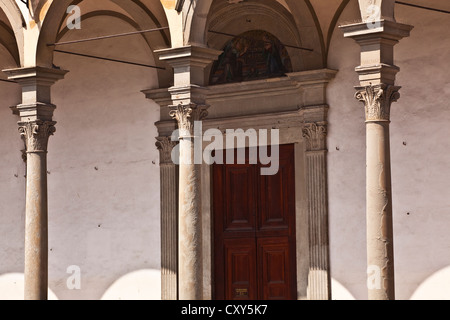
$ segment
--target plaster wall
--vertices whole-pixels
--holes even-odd
[[[449,147],[449,130],[450,110],[448,104],[450,96],[450,79],[449,70],[450,39],[441,32],[450,28],[450,21],[446,14],[398,5],[396,9],[396,21],[414,25],[411,36],[402,40],[395,48],[395,64],[400,67],[396,83],[402,87],[400,100],[392,105],[391,118],[391,151],[394,229],[394,253],[396,292],[396,299],[428,298],[448,298],[450,278],[445,270],[450,264],[448,252],[450,240],[448,232],[450,205],[448,195],[448,187],[450,155],[446,151]],[[328,142],[329,150],[328,166],[329,186],[331,269],[333,279],[339,284],[333,286],[333,299],[350,298],[367,299],[366,275],[365,158],[365,130],[363,105],[354,98],[353,86],[358,85],[358,77],[354,70],[359,62],[359,46],[351,39],[344,39],[341,31],[336,28],[331,43],[328,67],[340,70],[328,88],[328,101],[330,105]],[[342,14],[338,26],[358,19],[357,1],[351,1]]]
[[[17,85],[13,83],[1,82],[0,87],[1,104],[0,111],[0,249],[0,299],[4,299],[6,293],[15,291],[11,288],[18,287],[14,283],[13,277],[9,276],[8,285],[4,284],[5,278],[3,275],[8,274],[23,273],[24,253],[24,237],[25,189],[25,164],[22,160],[21,150],[24,149],[24,144],[21,140],[18,132],[17,117],[13,115],[9,107],[20,103],[20,90]],[[1,69],[14,66],[14,61],[7,52],[4,47],[0,46],[0,54],[3,58],[0,62]],[[4,79],[7,77],[3,76],[0,78]]]
[[[55,53],[54,65],[69,71],[65,79],[52,86],[52,101],[57,107],[54,116],[57,132],[50,138],[48,160],[49,228],[49,287],[58,299],[160,299],[159,155],[155,146],[156,128],[153,124],[159,120],[159,108],[141,93],[142,89],[158,86],[156,71],[152,69]],[[20,154],[23,144],[17,132],[17,119],[6,106],[20,103],[20,90],[13,85],[1,83],[0,89],[2,94],[0,156],[1,203],[0,274],[23,272],[24,202],[25,191],[24,166]],[[65,46],[60,49],[149,64],[154,64],[151,50],[140,35]],[[132,28],[114,17],[98,17],[83,21],[82,29],[68,32],[60,41],[88,38],[97,35],[120,33]],[[70,266],[79,266],[81,281],[79,289],[69,290],[67,283],[75,273],[67,273]],[[0,282],[0,292],[17,279],[15,275]],[[136,283],[153,283],[148,287],[136,286]],[[15,94],[4,91],[11,87],[15,90]],[[23,299],[20,295],[9,299]],[[6,104],[5,95],[10,100]]]

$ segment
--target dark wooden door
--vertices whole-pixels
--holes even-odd
[[[294,167],[294,145],[281,145],[279,152],[279,171],[275,176],[261,176],[261,164],[250,164],[247,157],[246,164],[226,164],[213,166],[214,266],[215,299],[223,300],[252,300],[259,299],[266,300],[279,299],[283,300],[296,299],[296,263],[295,240],[295,190]]]

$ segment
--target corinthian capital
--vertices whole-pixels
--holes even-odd
[[[326,122],[319,122],[317,123],[305,123],[302,130],[303,137],[306,143],[306,151],[313,151],[326,150],[327,125]]]
[[[56,130],[55,127],[56,122],[50,121],[41,121],[37,120],[32,122],[19,122],[19,132],[25,142],[26,146],[26,153],[43,153],[47,152],[48,140],[51,135],[53,135]]]
[[[194,124],[195,121],[200,121],[204,119],[208,114],[206,105],[200,105],[194,104],[184,105],[180,104],[170,111],[169,115],[178,122],[178,126],[180,131],[180,138],[192,136],[193,132]]]
[[[166,137],[157,137],[156,140],[157,138],[156,146],[160,152],[160,165],[169,164],[173,164],[172,157],[172,151],[175,146],[176,146],[177,142],[171,140],[171,139],[172,138],[164,136]]]
[[[401,87],[397,86],[387,85],[378,85],[374,86],[370,85],[365,87],[356,87],[357,91],[355,97],[358,101],[364,102],[365,107],[366,121],[390,121],[390,113],[391,103],[397,101],[400,97],[400,93],[398,92]]]

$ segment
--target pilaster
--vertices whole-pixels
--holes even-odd
[[[327,132],[327,124],[325,121],[305,123],[302,130],[306,151],[306,180],[308,203],[309,237],[309,260],[310,265],[309,269],[307,295],[309,300],[327,300],[331,299],[331,284],[329,254],[328,219],[328,201],[327,178],[327,146],[326,142]]]
[[[170,137],[163,136],[157,138],[156,146],[160,152],[160,183],[161,205],[161,292],[161,296],[162,300],[178,300],[178,253],[177,249],[178,233],[178,201],[177,197],[178,193],[178,186],[177,169],[172,160],[172,151],[177,143],[172,141]]]

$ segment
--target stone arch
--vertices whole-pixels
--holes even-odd
[[[186,16],[184,23],[185,44],[188,44],[196,46],[206,46],[206,29],[207,17],[210,11],[213,0],[194,0],[192,1],[185,1],[184,5],[183,10]]]
[[[23,16],[17,4],[14,0],[4,0],[0,2],[0,8],[5,14],[11,27],[10,27],[5,23],[0,23],[0,36],[1,42],[5,47],[14,59],[18,67],[23,64],[24,56],[23,58],[24,35],[23,31],[26,24]]]
[[[52,66],[54,47],[47,45],[51,43],[55,43],[62,26],[68,15],[66,11],[69,5],[74,5],[81,4],[83,0],[47,0],[51,3],[45,8],[45,18],[43,19],[39,38],[37,46],[36,61],[37,65],[50,67]],[[146,29],[160,27],[166,27],[168,24],[164,9],[159,1],[155,2],[155,7],[151,8],[159,12],[157,18],[150,9],[141,0],[108,0],[118,6],[127,13],[140,29]],[[162,30],[159,32],[144,35],[152,46],[152,49],[162,49],[170,46],[170,36],[168,31]]]
[[[218,29],[226,29],[230,22],[239,18],[244,18],[249,15],[256,16],[259,14],[272,20],[277,19],[275,23],[264,23],[266,27],[282,24],[284,32],[284,34],[278,34],[272,30],[265,30],[273,33],[281,38],[289,38],[292,45],[301,47],[312,48],[312,52],[305,51],[294,55],[303,57],[296,62],[296,70],[307,70],[322,68],[325,66],[324,49],[321,43],[317,21],[314,20],[314,10],[309,6],[305,0],[286,0],[287,7],[274,0],[248,1],[230,4],[225,1],[221,2],[210,0],[198,1],[186,1],[184,5],[183,11],[186,17],[184,25],[185,43],[190,45],[220,47],[220,46],[210,42],[208,30],[213,26]],[[240,30],[239,34],[246,30]]]

